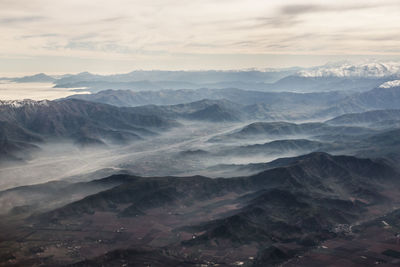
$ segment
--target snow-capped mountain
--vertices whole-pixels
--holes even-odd
[[[26,99],[22,100],[0,100],[0,106],[11,106],[9,107],[17,108],[25,106],[47,106],[49,105],[49,101],[47,100],[43,100],[37,101],[29,99]]]
[[[387,88],[400,87],[400,80],[394,80],[386,82],[379,86],[379,88]]]
[[[306,70],[299,71],[297,74],[302,77],[355,77],[376,78],[380,78],[393,76],[400,77],[400,62],[374,62],[355,64],[347,62],[346,63],[336,64],[330,64],[319,67],[313,68]]]

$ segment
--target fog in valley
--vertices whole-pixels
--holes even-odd
[[[162,176],[166,175],[179,176],[194,175],[199,174],[216,178],[220,173],[211,167],[223,164],[243,164],[268,162],[280,157],[299,156],[301,151],[271,155],[240,156],[236,155],[218,155],[218,151],[238,146],[267,143],[279,139],[279,137],[272,137],[268,138],[258,137],[229,140],[225,142],[212,142],[213,138],[234,132],[248,124],[248,122],[234,123],[211,123],[182,121],[182,126],[171,129],[147,140],[137,141],[122,145],[108,144],[104,146],[90,146],[82,147],[67,140],[47,143],[40,146],[40,150],[31,154],[30,159],[22,163],[5,163],[1,165],[0,174],[2,178],[0,182],[0,190],[25,185],[41,183],[54,180],[79,181],[86,181],[85,175],[99,170],[111,168],[116,173],[123,171],[128,171],[133,174],[143,176]],[[222,174],[226,177],[237,176],[234,171]],[[305,138],[301,136],[287,136],[291,139]],[[202,151],[209,154],[196,153]]]
[[[45,99],[52,100],[61,98],[69,96],[77,93],[81,94],[85,94],[90,93],[85,91],[84,92],[84,88],[54,88],[54,83],[24,83],[12,82],[5,80],[0,80],[0,92],[1,100],[20,100],[24,99],[41,100]],[[78,92],[74,91],[74,89],[83,89]]]

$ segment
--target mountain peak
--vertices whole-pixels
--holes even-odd
[[[334,65],[335,64],[326,65],[306,70],[299,71],[297,74],[302,77],[351,77],[378,78],[394,76],[399,77],[400,75],[400,62],[373,62],[354,64],[347,62],[343,62],[345,63]]]
[[[26,99],[22,100],[0,100],[0,106],[9,106],[15,108],[17,108],[25,106],[40,106],[38,105],[44,106],[48,106],[51,101],[47,100],[42,100],[38,101],[29,99]]]
[[[385,88],[385,89],[387,88],[400,87],[400,80],[394,80],[386,82],[379,86],[379,88]]]
[[[56,79],[44,73],[39,73],[34,75],[29,76],[25,76],[20,78],[16,78],[12,79],[12,81],[20,83],[38,82],[52,82]]]

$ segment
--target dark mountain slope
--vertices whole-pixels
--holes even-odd
[[[41,212],[63,206],[71,202],[81,199],[86,196],[111,188],[126,182],[126,177],[122,175],[116,175],[111,179],[107,178],[88,182],[79,182],[75,183],[63,181],[53,181],[42,184],[22,186],[0,191],[0,214],[10,213],[27,216],[35,212]]]
[[[288,242],[295,240],[301,241],[307,235],[311,235],[315,243],[334,235],[328,231],[336,224],[349,223],[358,217],[365,209],[365,204],[360,202],[354,203],[349,200],[335,199],[320,197],[312,197],[299,193],[292,193],[289,191],[277,189],[263,191],[258,193],[261,194],[250,201],[238,214],[197,227],[193,230],[207,232],[194,240],[184,243],[188,245],[195,245],[205,243],[222,243],[222,240],[226,239],[236,244],[244,244],[254,242],[262,244],[271,244],[275,241]]]
[[[348,144],[356,153],[355,155],[363,157],[377,157],[384,158],[392,163],[391,164],[395,167],[398,168],[400,161],[400,129],[397,129],[380,132],[366,137],[353,143]]]
[[[127,203],[138,205],[142,208],[146,209],[154,204],[172,205],[178,203],[184,203],[191,200],[202,200],[229,192],[245,192],[277,187],[283,187],[289,190],[303,190],[317,194],[324,194],[339,197],[361,197],[363,193],[361,188],[375,186],[381,182],[390,183],[397,183],[398,174],[387,164],[370,160],[344,156],[333,156],[323,153],[313,153],[306,156],[296,158],[290,165],[262,172],[256,175],[244,178],[218,179],[211,179],[199,176],[182,178],[170,177],[141,179],[136,177],[126,178],[127,182],[115,188],[91,196],[45,215],[43,218],[60,217],[90,213],[101,210],[119,211],[116,207],[120,204]],[[375,199],[371,195],[371,201]]]
[[[287,261],[282,265],[291,267],[300,266],[321,266],[332,265],[333,261],[341,266],[372,266],[376,265],[389,266],[398,266],[400,257],[399,250],[399,241],[398,234],[400,227],[400,210],[397,209],[383,216],[354,225],[350,228],[347,227],[337,228],[340,232],[335,238],[325,241],[320,246],[316,247],[305,253],[300,258],[289,260],[291,257],[282,251],[275,252],[275,255],[281,256],[281,261],[286,257]],[[259,266],[267,266],[272,257],[267,257],[272,253],[265,249],[265,257],[261,257],[264,253],[260,253],[259,262]]]
[[[176,122],[153,115],[140,114],[129,108],[119,108],[109,105],[77,100],[51,101],[35,101],[26,100],[22,101],[5,101],[0,104],[0,121],[2,125],[0,132],[3,140],[31,143],[36,143],[43,140],[66,139],[70,139],[81,145],[92,144],[103,144],[104,140],[118,143],[140,139],[176,125]]]
[[[121,144],[142,139],[162,132],[179,124],[172,120],[150,114],[142,114],[130,108],[120,108],[103,104],[71,99],[60,101],[34,101],[30,100],[16,101],[0,101],[0,158],[2,162],[6,161],[25,160],[30,158],[31,152],[37,151],[41,143],[57,141],[71,141],[80,146],[112,144]]]
[[[129,249],[127,250],[118,250],[110,252],[104,255],[94,259],[84,261],[70,265],[70,267],[91,267],[102,266],[119,267],[124,264],[128,263],[132,266],[140,266],[145,265],[155,267],[174,267],[199,266],[198,263],[169,255],[161,250],[141,249]]]
[[[112,266],[123,259],[125,264],[132,264],[141,259],[157,264],[164,260],[178,265],[183,262],[199,264],[209,262],[218,263],[222,266],[237,266],[237,262],[251,263],[250,257],[255,257],[258,250],[264,262],[268,257],[264,249],[276,245],[281,251],[294,250],[274,260],[280,262],[306,250],[322,241],[337,236],[336,227],[342,224],[350,224],[388,210],[397,201],[400,184],[400,175],[386,162],[379,160],[362,159],[346,156],[334,156],[324,153],[312,153],[301,157],[286,159],[282,167],[268,170],[252,176],[227,179],[212,179],[200,176],[190,177],[150,177],[144,178],[126,175],[111,176],[94,182],[109,185],[116,182],[111,188],[53,210],[31,216],[25,222],[30,227],[26,231],[33,234],[19,239],[13,252],[19,262],[30,257],[30,252],[19,253],[21,247],[32,247],[40,243],[45,254],[49,253],[55,257],[47,260],[48,266],[60,259],[58,252],[68,250],[74,253],[74,258],[63,258],[65,262],[73,263],[89,258],[94,258],[81,264],[106,264]],[[138,257],[128,258],[126,248],[134,248]],[[54,236],[49,240],[49,231],[57,235],[58,248],[54,243]],[[101,255],[117,248],[118,252]],[[146,248],[154,252],[150,258]],[[30,241],[34,238],[39,241],[34,244]]]
[[[30,158],[30,153],[41,150],[38,146],[31,144],[23,142],[9,140],[6,138],[1,138],[0,136],[0,161],[3,162],[13,161],[26,160]]]
[[[5,140],[9,138],[11,140],[22,140],[28,142],[39,142],[43,141],[40,135],[36,134],[21,127],[11,122],[4,121],[0,121],[0,138],[1,140]]]
[[[396,129],[394,130],[388,131],[374,135],[368,138],[367,140],[374,144],[378,147],[385,146],[396,146],[400,145],[400,129]]]
[[[42,142],[42,138],[38,135],[28,131],[20,127],[8,122],[0,121],[0,161],[11,161],[29,159],[29,153],[39,150],[39,147],[35,145],[29,142],[38,143]]]

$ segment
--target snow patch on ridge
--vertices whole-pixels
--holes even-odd
[[[37,101],[29,99],[26,99],[22,100],[0,100],[0,106],[9,106],[15,108],[19,108],[25,106],[48,106],[50,101],[46,100]]]
[[[392,80],[394,81],[390,81],[386,82],[379,86],[379,88],[385,88],[400,87],[400,80]]]
[[[336,65],[327,65],[320,67],[299,71],[298,75],[302,77],[361,77],[380,78],[384,77],[395,76],[400,77],[400,62],[375,63],[377,62],[370,63],[354,64],[346,62],[342,64]]]

